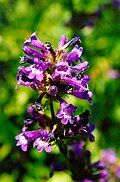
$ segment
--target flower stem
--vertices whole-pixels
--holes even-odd
[[[54,101],[50,100],[50,105],[51,117],[54,124],[55,122],[55,115],[54,111],[53,102]]]

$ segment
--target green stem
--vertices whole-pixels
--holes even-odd
[[[50,108],[52,121],[52,125],[56,124],[55,123],[55,115],[54,111],[53,102],[54,101],[50,100]]]

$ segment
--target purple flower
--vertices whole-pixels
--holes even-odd
[[[43,148],[46,152],[51,152],[52,150],[52,148],[50,144],[49,143],[49,142],[41,140],[41,138],[37,138],[33,144],[33,147],[37,147],[38,151],[38,152],[42,152]]]
[[[104,150],[102,153],[102,157],[103,161],[107,163],[114,164],[115,163],[117,159],[115,151],[111,149],[106,149],[108,150]]]
[[[88,62],[86,61],[81,63],[80,63],[73,67],[73,70],[78,70],[76,71],[82,72],[88,68]]]
[[[76,136],[78,137],[82,137],[86,139],[88,138],[92,143],[95,139],[93,134],[91,133],[93,132],[95,128],[93,124],[89,123],[89,111],[86,110],[85,112],[79,115],[73,116],[71,113],[71,117],[68,118],[72,119],[72,122],[67,123],[69,122],[67,122],[64,128],[64,132],[63,134],[65,138],[70,138],[71,136],[71,138]],[[62,113],[60,111],[60,115],[61,119],[65,119],[64,118],[62,114],[63,112],[61,109]],[[66,117],[66,114],[65,115]]]
[[[46,152],[51,152],[52,150],[52,148],[49,142],[50,140],[50,136],[51,136],[48,130],[41,130],[40,137],[38,137],[35,141],[34,140],[33,147],[37,147],[38,151],[41,152],[44,148]]]
[[[42,53],[42,51],[46,53],[48,53],[48,51],[45,47],[43,43],[37,39],[36,34],[37,33],[33,33],[30,38],[31,39],[29,39],[24,42],[23,49],[24,53],[29,56],[34,57],[41,59],[44,59],[48,57],[46,55]]]
[[[36,67],[36,65],[32,65],[30,66],[24,67],[22,66],[18,68],[20,74],[25,74],[26,76],[27,77],[29,78],[27,79],[34,79],[32,80],[41,82],[43,79],[43,71],[40,67]]]
[[[65,78],[63,77],[70,76],[71,76],[71,71],[69,66],[67,62],[63,61],[60,61],[56,66],[55,72],[54,70],[52,77],[54,78],[52,79],[58,79],[56,78],[60,79],[58,78],[63,79]]]
[[[21,66],[18,68],[19,74],[17,78],[18,82],[18,84],[25,86],[31,87],[32,88],[36,90],[38,90],[40,88],[41,84],[41,83],[43,80],[45,75],[44,74],[42,69],[40,68],[42,67],[36,67],[36,65],[33,65],[25,67]]]
[[[23,133],[22,133],[18,135],[14,138],[19,141],[17,142],[16,146],[21,146],[21,149],[26,152],[28,148],[29,142],[26,138]]]
[[[93,95],[91,91],[87,90],[76,89],[78,90],[70,92],[68,92],[78,98],[83,99],[85,99],[91,101]]]
[[[67,43],[67,37],[64,35],[62,35],[59,41],[58,48],[58,50]]]
[[[75,105],[69,104],[63,100],[61,100],[60,106],[60,110],[57,112],[56,117],[61,120],[61,123],[65,125],[69,122],[70,123],[72,124],[74,121],[72,115],[74,111],[75,113],[76,107],[74,106]]]
[[[66,36],[62,35],[59,41],[57,49],[54,51],[50,42],[43,43],[36,37],[36,33],[33,33],[29,39],[25,41],[23,47],[24,55],[21,59],[21,64],[25,65],[18,68],[18,77],[17,75],[18,84],[29,87],[35,90],[40,94],[35,104],[28,108],[28,112],[33,120],[29,119],[25,120],[23,129],[21,134],[17,136],[18,143],[25,152],[28,147],[29,143],[33,142],[33,146],[37,148],[40,152],[44,149],[49,152],[51,148],[50,142],[62,138],[71,138],[75,136],[79,137],[84,136],[89,138],[92,142],[94,138],[92,134],[93,129],[91,125],[88,124],[88,117],[85,122],[85,123],[82,122],[87,117],[75,116],[73,115],[77,108],[73,105],[68,103],[60,98],[66,94],[71,94],[81,99],[85,99],[90,101],[92,97],[92,92],[89,90],[88,83],[90,79],[89,75],[85,75],[84,72],[88,67],[88,61],[83,62],[81,57],[83,50],[83,48],[79,46],[81,41],[79,37],[77,36],[68,41]],[[47,102],[42,100],[43,98],[47,99],[51,99],[53,101],[60,101],[60,108],[56,114],[52,107],[51,115],[52,117],[46,116],[45,109]],[[27,131],[34,125],[38,125],[40,129],[36,131]],[[70,47],[70,46],[74,46],[70,52],[66,49]],[[41,105],[45,105],[42,108]],[[47,128],[47,133],[45,129],[45,128]]]
[[[120,78],[120,72],[119,71],[114,69],[110,69],[106,74],[109,78],[114,79]]]
[[[29,106],[28,111],[28,112],[32,118],[36,120],[40,120],[43,119],[44,115],[44,113],[40,112],[42,113],[38,112],[35,108],[35,104],[34,106]]]
[[[33,146],[33,147],[37,147],[38,151],[40,152],[44,149],[48,152],[49,152],[53,149],[52,148],[49,142],[50,142],[50,132],[48,130],[44,130],[42,129],[40,130],[28,131],[24,131],[24,132],[16,136],[16,140],[18,140],[17,144],[15,145],[20,146],[22,147],[20,148],[24,151],[27,151],[28,147],[29,144],[33,141],[34,141]]]
[[[58,51],[62,51],[64,50],[70,46],[74,44],[79,44],[81,41],[80,38],[77,36],[71,39],[70,41],[66,42],[67,39],[65,38],[65,36],[62,36],[60,40],[61,43],[59,44],[59,46],[58,46]],[[66,43],[65,43],[66,42]],[[61,44],[61,45],[60,44]],[[63,45],[62,44],[63,44]],[[62,46],[61,46],[62,45]]]
[[[82,99],[91,100],[92,98],[92,93],[93,92],[89,91],[88,84],[88,82],[90,78],[88,75],[84,75],[83,78],[79,79],[78,79],[74,77],[70,78],[72,77],[66,77],[65,76],[64,81],[67,81],[65,82],[73,87],[73,89],[67,91],[67,93],[74,95],[74,96],[79,98]]]
[[[100,182],[106,182],[107,178],[108,180],[109,175],[108,170],[105,169],[101,171],[100,174]]]
[[[74,87],[74,89],[88,90],[88,85],[87,84],[90,79],[91,78],[87,75],[84,75],[84,77],[80,79],[74,78],[76,77],[70,78],[64,78],[65,81],[70,85]]]
[[[36,131],[26,131],[16,136],[16,140],[18,140],[17,144],[15,145],[17,146],[21,146],[21,148],[23,151],[27,151],[28,147],[28,146],[30,143],[32,141],[37,138],[40,134],[40,131],[38,130]]]
[[[71,63],[75,61],[80,59],[81,55],[82,55],[83,49],[81,46],[79,49],[78,45],[76,46],[75,46],[71,52],[67,55],[67,62]]]

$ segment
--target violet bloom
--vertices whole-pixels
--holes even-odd
[[[67,62],[63,61],[60,61],[56,66],[56,68],[52,76],[54,80],[55,79],[64,79],[64,77],[71,76],[71,72],[70,67]]]
[[[43,43],[36,37],[36,33],[33,33],[29,39],[24,42],[23,49],[24,55],[21,59],[20,63],[23,65],[18,68],[18,77],[17,75],[18,84],[29,87],[37,91],[39,95],[34,105],[29,106],[28,111],[29,114],[32,119],[27,119],[24,121],[24,125],[22,129],[22,133],[16,136],[17,146],[20,146],[23,151],[27,151],[30,144],[40,152],[44,150],[47,152],[52,152],[52,146],[55,142],[66,159],[67,157],[68,163],[68,169],[70,169],[72,174],[72,178],[76,181],[92,182],[94,179],[97,181],[101,179],[106,179],[106,175],[104,169],[98,163],[94,164],[90,164],[90,152],[86,150],[85,145],[87,139],[94,142],[94,137],[92,133],[94,129],[93,125],[89,123],[89,111],[85,111],[85,112],[76,116],[75,113],[77,107],[64,101],[62,97],[67,94],[71,94],[80,99],[91,101],[92,97],[92,93],[89,89],[88,84],[90,80],[90,76],[83,73],[88,67],[88,62],[82,60],[81,55],[82,57],[83,48],[79,46],[81,42],[79,37],[77,36],[68,41],[66,36],[62,35],[59,41],[58,46],[56,50],[54,50],[50,42]],[[56,114],[54,106],[54,102],[60,102],[60,108]],[[46,114],[46,108],[50,108],[50,116]],[[69,47],[74,46],[69,52]],[[37,130],[32,130],[33,125]],[[46,107],[49,105],[51,107]]]
[[[43,72],[43,71],[41,67],[36,67],[36,65],[31,65],[30,67],[26,67],[25,69],[28,74],[28,78],[30,79],[34,79],[34,81],[39,81],[40,83],[43,79],[43,75],[44,77]]]
[[[43,80],[46,76],[45,71],[48,67],[48,64],[42,64],[41,62],[38,64],[32,64],[31,66],[23,67],[25,66],[20,66],[18,69],[19,73],[17,78],[18,82],[18,84],[25,86],[30,86],[32,88],[37,90],[41,88],[43,83],[42,82]]]
[[[74,96],[79,98],[81,99],[85,99],[90,101],[92,98],[92,93],[93,92],[89,91],[88,84],[88,82],[90,79],[88,75],[85,75],[83,78],[79,79],[72,77],[74,78],[64,78],[64,79],[66,82],[67,83],[73,87],[73,89],[71,90],[66,91],[70,94],[74,95]]]
[[[61,35],[58,45],[58,50],[62,49],[60,48],[62,47],[68,42],[67,37],[65,35]]]
[[[103,161],[107,163],[114,164],[115,163],[117,159],[115,151],[111,149],[107,149],[109,150],[104,150],[102,153],[102,157]]]
[[[62,35],[58,44],[58,48],[54,51],[50,43],[48,42],[44,43],[39,40],[36,36],[36,33],[33,33],[29,39],[24,42],[23,49],[25,56],[22,57],[21,63],[23,64],[27,62],[28,63],[33,65],[27,66],[23,66],[19,67],[17,81],[18,79],[18,84],[25,86],[31,87],[33,89],[41,93],[45,92],[51,95],[52,96],[54,95],[56,98],[67,93],[75,96],[81,99],[91,100],[92,96],[92,92],[89,90],[88,83],[90,79],[88,75],[84,75],[83,73],[88,67],[88,63],[87,61],[83,62],[81,62],[81,57],[83,50],[83,48],[79,46],[81,42],[79,37],[75,37],[68,41],[66,36]],[[56,91],[58,94],[52,94],[51,90],[51,86],[54,86],[52,85],[56,86]],[[66,50],[66,49],[71,46],[75,46],[74,47],[70,52]],[[46,93],[46,97],[48,96]]]
[[[21,148],[23,151],[27,151],[29,144],[33,141],[34,141],[33,146],[33,147],[37,147],[37,148],[39,152],[43,150],[44,149],[48,152],[49,152],[53,149],[52,148],[49,142],[50,142],[50,132],[48,130],[44,130],[43,129],[39,130],[29,131],[24,131],[24,132],[16,136],[16,140],[18,140],[17,145],[17,146],[21,146]]]
[[[52,150],[52,148],[49,142],[50,140],[50,136],[51,136],[48,130],[41,130],[40,137],[38,137],[35,141],[34,140],[33,147],[37,147],[38,151],[41,152],[44,148],[46,152],[51,152]]]
[[[120,78],[120,72],[119,71],[114,69],[109,69],[111,70],[108,70],[106,74],[107,76],[108,77],[112,79],[116,79]]]
[[[109,173],[107,169],[105,169],[101,171],[100,174],[100,182],[106,182],[108,180],[109,174]]]
[[[48,53],[48,50],[45,48],[44,43],[43,43],[37,39],[36,34],[37,33],[33,33],[30,38],[31,39],[29,39],[25,41],[23,46],[23,50],[25,54],[34,58],[35,57],[39,59],[43,59],[47,57],[46,55],[44,53],[45,53]],[[41,51],[45,52],[43,53],[41,53],[43,52]]]
[[[88,68],[88,62],[86,61],[81,63],[80,63],[73,67],[73,70],[80,71],[77,73],[82,72]]]
[[[32,141],[38,137],[40,133],[40,131],[24,131],[24,132],[16,136],[16,140],[18,140],[17,144],[15,145],[20,146],[22,147],[20,148],[24,151],[27,151],[28,147],[28,146],[30,143]]]
[[[60,110],[57,112],[56,117],[61,120],[61,123],[65,125],[68,123],[68,122],[72,124],[74,121],[72,115],[74,111],[75,113],[76,107],[71,104],[69,104],[66,102],[62,100],[60,106]]]
[[[36,110],[37,108],[35,110],[35,106],[33,105],[34,106],[29,106],[28,111],[29,115],[36,120],[41,120],[44,116],[44,114],[41,109],[41,112],[39,112]]]
[[[37,147],[38,151],[38,152],[42,152],[43,148],[46,152],[51,152],[52,151],[52,147],[49,143],[49,142],[42,140],[40,139],[42,138],[37,138],[33,144],[33,147]]]
[[[29,143],[27,139],[26,138],[23,133],[20,134],[15,137],[16,140],[18,140],[16,146],[21,146],[21,149],[26,152],[28,148]]]
[[[78,45],[76,46],[75,46],[71,52],[67,55],[67,62],[71,63],[81,58],[82,52],[83,52],[83,48],[81,46],[79,49]]]

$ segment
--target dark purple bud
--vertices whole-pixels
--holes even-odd
[[[50,85],[49,94],[52,96],[56,96],[56,95],[58,92],[58,88],[56,86],[52,85],[51,87]]]
[[[33,106],[31,106],[28,108],[28,112],[33,119],[37,120],[41,120],[43,118],[43,114],[41,113],[42,114],[38,113],[38,110],[37,112]]]

